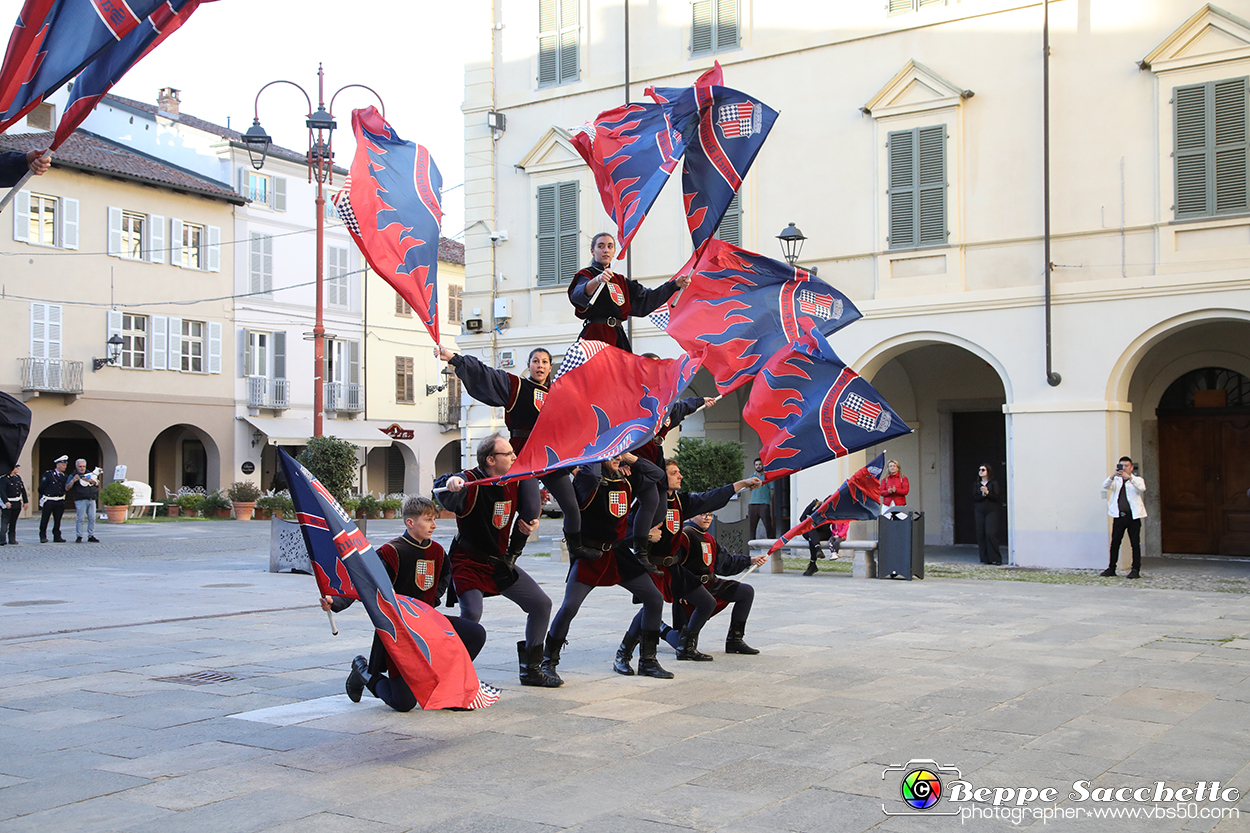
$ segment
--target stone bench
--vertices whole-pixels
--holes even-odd
[[[852,552],[852,576],[858,578],[876,578],[876,560],[877,540],[846,540],[841,543],[840,552]],[[770,559],[770,571],[775,574],[784,572],[781,550],[799,550],[805,555],[811,552],[807,540],[800,538],[785,543]],[[752,539],[748,543],[753,555],[758,551],[766,552],[775,543],[775,539]]]

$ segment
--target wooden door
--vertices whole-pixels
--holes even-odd
[[[1159,415],[1160,493],[1162,546],[1163,552],[1205,554],[1250,555],[1250,500],[1245,492],[1250,485],[1250,415],[1241,414],[1185,415]]]

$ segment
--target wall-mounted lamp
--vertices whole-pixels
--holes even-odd
[[[251,445],[253,448],[265,441],[266,435],[262,432],[258,430],[254,430],[252,436]]]
[[[429,396],[435,393],[441,392],[447,388],[449,383],[450,377],[454,371],[449,367],[442,369],[441,373],[446,377],[443,383],[438,386],[426,384],[426,395]]]
[[[792,221],[777,237],[781,245],[785,261],[792,267],[796,265],[800,255],[803,244],[806,238]]]
[[[494,132],[502,133],[506,131],[506,114],[496,111],[489,111],[487,114],[487,123],[489,128]]]
[[[93,373],[107,366],[117,366],[119,361],[123,345],[123,341],[119,334],[114,333],[106,342],[107,358],[93,358],[92,364]]]

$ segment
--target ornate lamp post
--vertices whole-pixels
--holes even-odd
[[[327,181],[333,184],[333,164],[332,135],[337,126],[332,113],[334,98],[346,89],[357,87],[367,90],[377,98],[385,117],[385,106],[377,92],[368,86],[357,84],[344,85],[332,95],[328,111],[324,99],[324,79],[323,66],[318,64],[318,105],[314,112],[309,94],[298,84],[285,80],[274,80],[261,87],[255,98],[253,125],[241,136],[254,169],[261,171],[272,140],[260,124],[258,107],[260,95],[269,87],[279,83],[296,87],[305,95],[309,111],[305,120],[308,133],[307,167],[310,182],[316,181],[316,200],[315,317],[314,328],[310,336],[314,344],[314,372],[313,437],[322,437],[324,403],[325,333],[323,315],[324,242],[325,200],[323,188]]]
[[[792,221],[777,237],[781,245],[785,261],[793,267],[797,264],[803,244],[806,238]]]

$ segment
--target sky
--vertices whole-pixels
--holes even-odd
[[[469,27],[457,1],[397,0],[372,4],[378,11],[373,18],[351,13],[356,4],[313,0],[218,0],[204,3],[180,30],[133,68],[112,90],[118,95],[155,104],[158,89],[169,86],[180,90],[182,112],[242,131],[251,125],[256,92],[270,80],[287,79],[305,88],[316,106],[317,63],[325,64],[326,104],[334,91],[348,84],[364,84],[376,90],[385,101],[387,119],[403,139],[426,145],[443,175],[443,236],[453,236],[463,228],[463,187],[463,147],[463,131],[464,43]],[[261,123],[278,144],[301,151],[307,147],[305,98],[291,86],[277,85],[266,90],[259,103]],[[377,103],[368,91],[351,88],[338,97],[334,104],[336,162],[347,168],[352,158],[351,109]],[[0,21],[15,21],[22,5],[21,0],[0,0]]]

